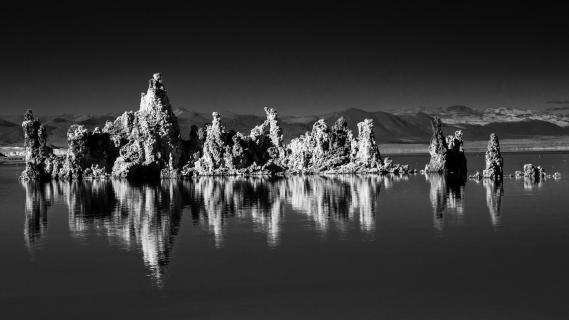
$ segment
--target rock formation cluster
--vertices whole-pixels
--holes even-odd
[[[445,173],[457,175],[466,175],[467,169],[467,163],[463,147],[463,134],[461,130],[456,131],[454,135],[449,135],[445,137],[442,130],[442,123],[439,117],[435,117],[432,122],[433,135],[429,147],[430,160],[428,164],[426,164],[424,169],[425,173]]]
[[[387,173],[401,174],[409,172],[408,166],[396,164],[388,158],[382,159],[374,135],[372,119],[365,119],[357,124],[358,132],[354,135],[343,118],[338,119],[331,127],[323,119],[314,123],[312,130],[285,145],[277,111],[271,107],[265,108],[266,120],[251,130],[249,134],[226,130],[220,113],[213,112],[211,122],[200,128],[192,126],[188,140],[182,139],[179,127],[160,74],[156,72],[150,80],[147,91],[141,94],[140,107],[137,112],[127,111],[113,121],[108,121],[103,128],[88,129],[82,125],[72,124],[67,133],[68,148],[65,156],[56,156],[46,144],[47,136],[45,127],[28,112],[22,124],[25,138],[26,168],[20,177],[24,180],[61,179],[68,180],[87,178],[95,179],[112,177],[132,179],[143,178],[179,178],[203,175],[269,175],[291,173]],[[437,136],[436,142],[441,144],[430,153],[436,157],[441,152],[442,169],[450,164],[453,169],[465,157],[462,148],[462,134],[458,131],[455,136],[446,140]]]

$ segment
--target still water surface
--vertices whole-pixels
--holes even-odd
[[[0,310],[7,318],[153,318],[164,319],[211,318],[288,319],[292,318],[421,319],[569,319],[569,153],[529,154],[505,154],[506,172],[512,172],[527,162],[543,165],[548,172],[560,171],[564,178],[535,184],[523,179],[507,179],[501,183],[448,180],[440,176],[381,177],[377,176],[317,176],[278,178],[203,178],[192,181],[165,181],[155,184],[133,184],[123,181],[55,182],[40,184],[21,184],[16,178],[22,167],[0,166],[0,275]],[[399,156],[394,160],[420,167],[428,160],[423,156]],[[483,154],[469,155],[470,168],[483,167]]]

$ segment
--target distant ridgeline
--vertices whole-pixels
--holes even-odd
[[[357,124],[357,134],[354,134],[342,116],[330,127],[323,118],[315,122],[311,131],[291,140],[288,144],[283,143],[283,132],[279,124],[278,113],[274,108],[266,107],[266,120],[250,130],[248,134],[226,130],[219,113],[213,112],[211,122],[202,127],[192,126],[186,140],[182,138],[177,117],[173,112],[161,76],[157,72],[150,80],[146,93],[141,93],[140,110],[125,112],[113,121],[107,121],[102,129],[98,127],[91,131],[83,125],[72,124],[67,132],[68,149],[64,155],[55,155],[52,148],[47,145],[47,130],[33,115],[30,109],[26,112],[22,126],[24,131],[26,168],[21,175],[21,180],[35,180],[58,179],[69,180],[86,178],[91,179],[114,177],[131,179],[182,178],[203,175],[262,175],[323,173],[328,174],[403,174],[417,172],[406,165],[395,164],[388,158],[382,159],[375,139],[373,119],[365,119]],[[463,136],[461,131],[446,137],[442,134],[442,122],[437,117],[433,121],[433,134],[429,150],[431,158],[424,172],[450,173],[466,177],[467,166],[463,148]],[[497,137],[493,136],[490,142],[493,153],[487,163],[488,177],[502,177],[502,164]]]

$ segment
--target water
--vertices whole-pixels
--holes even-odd
[[[454,319],[568,319],[569,257],[569,153],[535,154],[505,154],[507,173],[520,168],[525,161],[543,165],[549,172],[560,171],[564,179],[533,184],[522,179],[506,179],[502,186],[487,182],[459,181],[418,175],[400,178],[368,176],[265,178],[205,178],[193,181],[135,185],[121,181],[68,183],[22,184],[15,179],[22,167],[0,166],[0,275],[0,311],[9,318],[173,318],[236,318],[259,319],[321,318]],[[420,167],[428,160],[423,156],[399,156],[394,160]],[[469,155],[470,168],[483,167],[483,154]]]

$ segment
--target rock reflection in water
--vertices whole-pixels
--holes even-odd
[[[333,227],[345,230],[348,224],[357,224],[362,231],[373,231],[375,222],[374,213],[382,178],[378,176],[374,177],[347,176],[293,176],[285,178],[241,177],[203,177],[190,182],[186,182],[196,207],[192,208],[194,219],[197,217],[208,226],[210,231],[214,233],[217,246],[223,246],[224,224],[226,217],[235,217],[241,219],[250,219],[258,231],[264,232],[267,236],[267,245],[276,247],[279,243],[282,222],[286,207],[290,206],[292,210],[308,216],[314,223],[317,230],[323,232]]]
[[[47,209],[55,202],[64,203],[69,210],[68,224],[71,235],[77,239],[86,239],[93,234],[106,236],[128,250],[140,250],[145,263],[157,285],[162,285],[166,267],[170,261],[174,242],[180,226],[183,211],[190,215],[193,224],[212,233],[217,247],[223,246],[228,221],[243,220],[252,223],[254,230],[266,233],[268,246],[279,246],[281,230],[286,212],[299,213],[308,218],[319,232],[326,232],[332,228],[345,231],[352,227],[371,234],[375,227],[375,214],[381,184],[389,187],[395,180],[388,177],[347,175],[343,176],[295,176],[284,178],[250,177],[204,177],[186,181],[164,180],[157,184],[136,184],[123,180],[77,181],[73,182],[53,181],[45,183],[23,183],[26,193],[26,222],[24,228],[26,244],[30,247],[47,232]]]
[[[315,222],[317,229],[324,232],[330,228],[331,224],[335,225],[341,230],[345,230],[348,223],[358,222],[361,231],[372,231],[375,227],[374,213],[379,196],[380,186],[383,178],[379,176],[362,176],[346,175],[344,176],[324,176],[294,177],[284,180],[291,196],[289,197],[292,208],[307,215]]]
[[[24,234],[26,247],[31,250],[36,247],[43,237],[46,236],[47,230],[47,213],[48,209],[53,203],[53,189],[51,184],[29,183],[23,183],[26,195],[25,208],[25,221]]]
[[[181,189],[167,181],[159,185],[137,185],[122,181],[96,180],[98,181],[79,181],[71,182],[53,181],[45,183],[25,183],[26,197],[26,214],[27,220],[24,230],[28,244],[37,238],[34,225],[29,223],[29,217],[41,216],[44,222],[42,232],[46,232],[47,216],[46,204],[56,201],[65,203],[69,211],[68,223],[71,236],[78,239],[86,239],[92,232],[105,235],[116,240],[127,250],[138,248],[142,252],[144,263],[151,272],[150,276],[154,279],[156,284],[160,286],[169,261],[173,242],[179,228],[182,207],[180,201]]]
[[[492,225],[496,228],[501,227],[501,217],[500,213],[501,209],[501,202],[503,194],[503,183],[501,180],[485,179],[483,181],[483,185],[486,190],[486,200],[491,220]]]
[[[463,220],[464,210],[464,190],[466,182],[466,177],[438,174],[425,174],[426,179],[430,185],[430,199],[433,210],[433,225],[438,232],[442,232],[445,224],[452,221],[458,224],[461,224]]]

